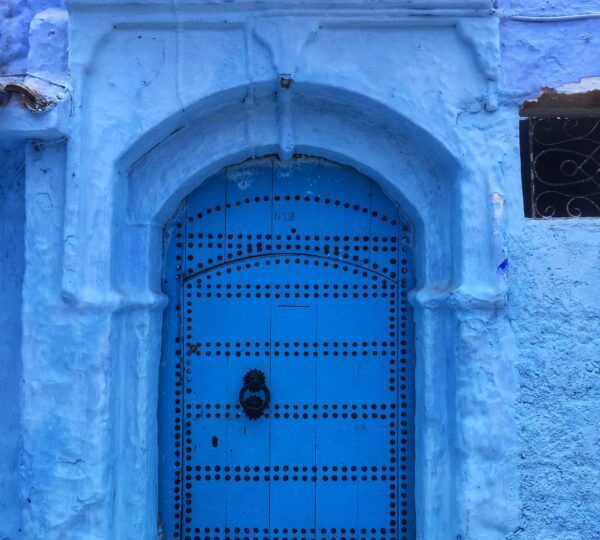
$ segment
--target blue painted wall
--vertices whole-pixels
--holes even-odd
[[[36,14],[48,8],[63,8],[65,3],[61,0],[4,0],[0,5],[0,20],[2,25],[0,35],[0,76],[5,75],[23,74],[28,72],[28,53],[30,48],[29,35],[30,23]]]
[[[583,18],[571,21],[524,22],[513,20],[514,17],[524,16],[549,18],[590,14],[600,15],[600,4],[595,0],[570,0],[566,3],[547,0],[501,0],[499,10],[501,17],[501,45],[502,49],[501,82],[503,89],[511,96],[521,96],[535,97],[543,87],[556,87],[562,84],[575,82],[584,77],[600,76],[600,67],[596,59],[600,57],[600,18]]]
[[[20,513],[18,474],[20,439],[19,409],[21,374],[20,350],[21,340],[21,295],[24,267],[24,223],[25,217],[24,194],[24,154],[22,145],[17,143],[0,148],[0,395],[3,403],[0,409],[0,428],[2,432],[0,439],[0,540],[19,538],[20,520]]]
[[[519,496],[522,503],[521,521],[510,538],[525,540],[588,540],[600,537],[600,474],[597,464],[600,453],[600,363],[597,352],[600,348],[600,325],[598,284],[600,280],[600,221],[596,219],[528,221],[523,218],[518,153],[518,106],[522,100],[536,96],[543,87],[555,87],[587,77],[600,76],[600,17],[568,21],[526,22],[514,20],[514,16],[565,16],[599,12],[598,0],[575,0],[567,2],[544,0],[499,0],[498,9],[501,32],[500,109],[496,114],[504,132],[490,158],[498,161],[507,188],[498,204],[506,215],[508,266],[502,268],[508,280],[509,300],[506,316],[514,333],[516,348],[514,363],[518,372],[519,391],[516,408],[521,478]],[[0,329],[0,394],[3,400],[0,417],[3,435],[0,439],[0,539],[19,539],[20,505],[18,483],[21,279],[23,274],[24,176],[23,142],[8,142],[0,152]],[[29,65],[28,25],[36,11],[63,5],[57,0],[10,0],[0,6],[0,76],[24,72]]]
[[[21,530],[23,500],[20,490],[21,437],[20,420],[21,385],[22,379],[21,344],[22,287],[24,271],[25,183],[25,143],[15,131],[0,137],[0,394],[2,401],[0,412],[0,540],[14,540],[23,538]],[[0,4],[0,85],[5,80],[28,73],[59,81],[63,79],[64,65],[59,62],[66,57],[67,45],[62,34],[58,46],[59,54],[51,45],[57,44],[53,29],[36,25],[42,31],[37,33],[38,43],[30,43],[30,26],[35,16],[46,9],[64,7],[62,0],[8,0]],[[41,45],[42,54],[35,54],[36,58],[28,58],[31,48]],[[6,116],[0,122],[0,133],[11,125]],[[4,108],[9,117],[15,110],[12,103]],[[52,65],[60,69],[46,71]]]
[[[509,263],[509,295],[508,313],[519,348],[517,364],[520,391],[516,409],[520,445],[522,517],[521,528],[514,537],[530,540],[562,539],[583,540],[600,538],[600,473],[597,465],[600,454],[600,366],[597,352],[600,346],[600,320],[598,284],[600,280],[600,219],[529,221],[522,218],[518,163],[513,160],[504,163],[506,176],[512,187],[507,194],[506,211],[510,212],[508,243]],[[555,2],[544,0],[512,0],[501,3],[503,16],[501,29],[502,45],[501,84],[506,99],[514,109],[523,98],[535,98],[543,87],[554,88],[600,74],[600,17],[562,22],[518,22],[510,19],[511,15],[558,16],[600,12],[600,4],[594,0]],[[507,141],[516,141],[517,131],[508,131]],[[517,119],[514,115],[509,130],[515,130]]]

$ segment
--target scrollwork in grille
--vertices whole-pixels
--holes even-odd
[[[582,217],[593,217],[600,216],[600,117],[533,117],[521,122],[521,139],[523,190],[526,217],[539,218]]]

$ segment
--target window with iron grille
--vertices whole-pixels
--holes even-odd
[[[520,126],[522,178],[525,218],[552,218],[595,217],[600,216],[600,116],[532,116],[521,121]]]

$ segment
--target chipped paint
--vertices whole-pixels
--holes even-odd
[[[494,192],[491,197],[492,203],[494,210],[494,219],[498,222],[502,220],[504,213],[505,198],[501,193]]]
[[[577,82],[569,83],[565,83],[557,87],[556,91],[561,94],[578,94],[590,92],[600,90],[600,75],[595,77],[585,77],[581,79]]]

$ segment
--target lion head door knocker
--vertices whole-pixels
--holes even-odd
[[[265,409],[269,406],[270,398],[270,393],[266,385],[265,375],[262,371],[253,369],[247,372],[243,378],[243,385],[239,394],[239,401],[246,415],[251,419],[259,419],[263,414]]]

